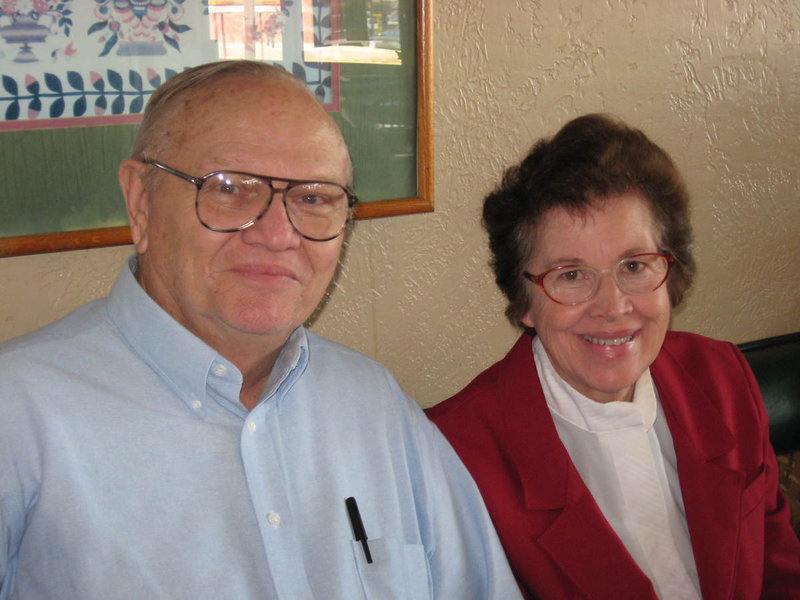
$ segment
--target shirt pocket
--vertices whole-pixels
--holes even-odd
[[[394,538],[377,538],[368,540],[372,563],[367,563],[362,542],[351,541],[352,550],[366,600],[432,600],[432,593],[429,566],[423,544],[406,544]]]

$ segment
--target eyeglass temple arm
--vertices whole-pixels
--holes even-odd
[[[150,159],[144,159],[142,162],[153,166],[183,179],[195,185],[199,191],[205,181],[201,178],[198,178]]]

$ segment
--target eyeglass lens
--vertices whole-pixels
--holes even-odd
[[[613,276],[620,290],[625,294],[636,295],[648,293],[658,288],[665,280],[669,270],[669,264],[666,258],[657,254],[646,254],[633,256],[622,260],[614,267]],[[566,304],[577,304],[587,300],[593,296],[599,285],[601,272],[589,266],[571,266],[555,269],[546,274],[542,283],[549,296],[558,302]]]
[[[197,194],[197,215],[206,227],[218,231],[234,231],[252,224],[266,209],[274,193],[269,181],[247,174],[228,172],[220,172],[212,175],[205,180]],[[274,191],[283,195],[284,202],[289,220],[299,233],[311,239],[324,240],[340,234],[349,216],[349,205],[347,192],[341,187],[332,183],[293,183]]]

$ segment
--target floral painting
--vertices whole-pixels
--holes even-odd
[[[214,0],[0,0],[0,130],[135,122],[153,90],[166,79],[188,67],[220,58],[255,58],[279,64],[305,81],[330,111],[338,108],[336,66],[329,63],[306,63],[303,56],[304,39],[329,36],[331,0],[314,0],[314,14],[305,14],[301,0],[251,0],[247,2],[221,2]],[[310,34],[303,29],[309,26],[315,29]]]

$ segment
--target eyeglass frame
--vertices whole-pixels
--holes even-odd
[[[548,299],[559,304],[567,306],[576,306],[589,301],[596,295],[599,289],[600,280],[600,276],[613,270],[622,262],[644,256],[658,256],[665,259],[667,263],[667,267],[666,272],[662,280],[653,288],[647,292],[633,293],[623,291],[615,275],[612,277],[617,288],[623,293],[627,295],[642,295],[653,292],[661,287],[667,280],[671,271],[672,265],[678,260],[673,256],[666,252],[642,252],[621,259],[610,269],[596,269],[590,266],[588,268],[592,270],[598,274],[597,282],[593,291],[586,299],[573,303],[567,303],[557,300],[550,295],[544,285],[544,279],[550,272],[579,268],[587,268],[587,266],[574,264],[557,266],[535,275],[527,271],[523,271],[523,276],[530,281],[542,289]]]
[[[335,182],[318,180],[302,180],[276,177],[226,169],[212,171],[200,177],[196,177],[152,159],[142,159],[142,163],[153,166],[157,168],[191,183],[196,186],[195,207],[195,213],[201,225],[210,230],[219,233],[233,233],[247,229],[252,226],[267,212],[277,191],[282,194],[284,209],[289,222],[298,235],[311,241],[323,242],[332,240],[340,236],[345,230],[348,222],[352,221],[352,208],[359,200],[352,188]],[[214,176],[222,173],[227,173],[250,176],[265,181],[270,189],[270,193],[262,210],[251,220],[236,228],[226,229],[215,228],[204,222],[199,213],[199,195],[204,183]],[[301,232],[292,220],[289,210],[286,204],[286,192],[290,189],[299,185],[319,183],[341,187],[347,196],[349,213],[341,229],[334,235],[324,238],[313,238]],[[286,183],[286,188],[274,188],[274,181]]]

